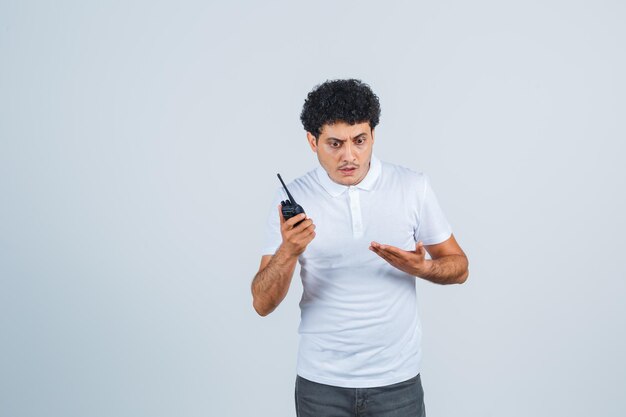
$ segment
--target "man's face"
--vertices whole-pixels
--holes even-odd
[[[334,182],[344,185],[354,185],[359,183],[366,175],[369,169],[374,139],[374,131],[367,122],[352,125],[339,121],[335,123],[323,125],[321,133],[317,139],[311,133],[307,132],[307,138],[312,150],[317,154],[319,162]]]

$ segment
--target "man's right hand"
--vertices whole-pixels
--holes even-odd
[[[313,221],[304,214],[299,214],[286,221],[282,214],[281,206],[278,206],[282,239],[282,243],[274,255],[263,255],[260,267],[252,283],[253,306],[259,315],[265,316],[273,311],[282,301],[286,295],[292,278],[299,255],[303,253],[307,246],[315,236]]]
[[[282,241],[281,247],[285,251],[287,255],[296,257],[303,253],[307,246],[313,239],[315,236],[315,226],[312,220],[302,213],[295,216],[285,221],[280,204],[278,208],[280,218]],[[296,223],[301,221],[301,223],[296,226]]]

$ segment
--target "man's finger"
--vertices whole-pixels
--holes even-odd
[[[416,245],[416,249],[415,253],[419,256],[421,257],[425,257],[426,253],[426,251],[422,241],[418,241]]]
[[[279,215],[280,222],[281,226],[285,223],[285,221],[284,217],[282,213],[282,205],[280,204],[276,207],[278,207]]]
[[[398,253],[398,251],[403,252],[405,252],[395,246],[389,245],[381,244],[377,242],[373,241],[370,243],[370,247],[373,247],[378,248],[382,250],[391,250],[391,252],[394,252]]]
[[[292,229],[294,228],[296,223],[305,219],[306,215],[303,213],[296,215],[285,221],[285,225],[289,228],[287,229]]]
[[[315,226],[311,219],[306,219],[300,224],[292,229],[291,229],[295,235],[300,235],[305,236],[312,232],[311,231],[315,229]]]
[[[315,236],[315,231],[312,229],[310,229],[303,237],[303,242],[308,245],[314,238]]]
[[[305,218],[302,220],[297,220],[294,222],[299,224],[294,224],[293,227],[294,229],[298,228],[298,231],[303,231],[312,226],[313,224],[313,220],[309,218]]]
[[[384,245],[382,249],[391,255],[399,258],[403,258],[407,256],[407,251],[405,251],[399,248],[392,246],[388,245]]]
[[[384,258],[383,253],[378,247],[372,245],[368,248],[371,250],[379,256]]]
[[[370,249],[383,259],[391,264],[393,264],[394,259],[386,252],[378,247],[374,246],[370,246]]]
[[[377,242],[372,242],[371,248],[372,247],[376,249],[377,253],[384,253],[386,257],[395,261],[402,261],[407,259],[409,254],[405,251],[393,246],[389,245],[382,245],[375,243]]]
[[[369,248],[371,250],[377,254],[378,255],[382,257],[384,252],[383,250],[384,246],[376,242],[371,242]]]

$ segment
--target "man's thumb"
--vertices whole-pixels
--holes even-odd
[[[280,205],[277,206],[278,208],[280,222],[281,226],[285,221],[284,217],[282,213],[282,205],[278,204]]]

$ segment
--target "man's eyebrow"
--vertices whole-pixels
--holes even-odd
[[[346,141],[346,139],[342,139],[333,137],[329,137],[325,139],[328,140],[333,140],[342,142]],[[366,132],[362,132],[352,138],[353,139],[355,139],[361,136],[366,135]]]

